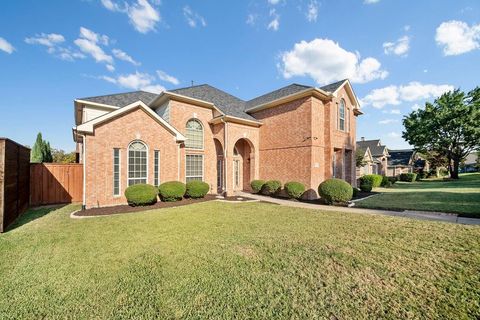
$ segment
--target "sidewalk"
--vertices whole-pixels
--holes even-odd
[[[422,220],[440,221],[454,223],[472,225],[480,225],[480,219],[459,217],[454,214],[436,213],[421,211],[411,211],[409,210],[401,211],[379,210],[373,209],[340,207],[324,205],[313,204],[300,202],[296,202],[284,199],[279,199],[261,195],[242,192],[237,192],[236,195],[281,205],[293,207],[312,209],[328,211],[338,211],[350,213],[377,214],[392,216],[403,217]]]

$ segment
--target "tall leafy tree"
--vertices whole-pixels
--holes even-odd
[[[427,102],[424,109],[417,110],[404,117],[403,122],[405,129],[403,133],[403,138],[415,147],[416,150],[421,152],[430,151],[434,151],[447,157],[451,178],[458,179],[458,171],[461,160],[480,145],[480,88],[478,87],[466,94],[458,89],[444,94],[435,100],[433,104]]]
[[[43,162],[47,162],[48,163],[53,162],[52,150],[50,146],[50,143],[46,141],[44,141],[43,156]]]
[[[37,136],[36,140],[31,150],[31,157],[30,161],[33,163],[41,163],[43,162],[43,158],[44,142],[42,138],[42,134],[39,132]]]

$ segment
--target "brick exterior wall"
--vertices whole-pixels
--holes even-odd
[[[262,122],[262,126],[244,124],[237,121],[210,123],[218,114],[216,110],[174,100],[169,101],[169,123],[185,136],[187,120],[194,118],[201,122],[204,130],[204,146],[202,150],[186,149],[184,144],[176,142],[173,135],[143,110],[137,109],[95,127],[94,134],[86,136],[86,207],[93,207],[127,203],[123,194],[127,184],[127,147],[133,140],[141,140],[148,145],[148,183],[153,184],[153,150],[160,150],[160,182],[172,180],[185,181],[185,154],[202,154],[204,158],[204,181],[210,184],[210,193],[217,193],[217,160],[223,160],[223,190],[229,194],[238,189],[249,190],[250,181],[256,179],[288,181],[297,181],[306,185],[308,199],[317,197],[317,187],[324,180],[332,177],[334,153],[336,161],[336,176],[355,185],[355,143],[356,117],[353,113],[351,100],[343,87],[331,101],[323,101],[313,95],[256,112],[251,115]],[[121,196],[113,197],[113,148],[119,148],[121,152]],[[344,99],[348,110],[347,131],[338,130],[338,106],[340,99]],[[234,160],[240,161],[239,186],[235,186]],[[234,145],[236,145],[240,155],[234,155]]]

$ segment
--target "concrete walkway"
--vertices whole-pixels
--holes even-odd
[[[412,211],[408,210],[402,211],[380,210],[374,209],[340,207],[291,201],[283,199],[274,198],[266,196],[241,192],[237,192],[236,195],[271,203],[293,207],[340,212],[370,214],[377,214],[390,216],[403,217],[422,220],[440,221],[454,223],[472,225],[480,225],[480,219],[458,217],[456,214],[437,213],[422,211]]]

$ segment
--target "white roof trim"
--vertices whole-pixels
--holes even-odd
[[[118,109],[120,108],[116,106],[99,103],[88,101],[87,100],[75,99],[74,102],[81,104],[91,105],[94,106],[106,108],[111,109]]]
[[[77,126],[77,132],[92,133],[94,132],[94,128],[95,126],[108,120],[123,114],[135,108],[139,107],[142,109],[154,119],[176,136],[177,141],[183,141],[187,138],[181,133],[162,118],[155,112],[144,103],[140,100],[133,103],[122,108],[116,109],[116,110],[103,115]]]
[[[348,87],[351,94],[355,101],[355,106],[359,111],[360,109],[360,104],[358,99],[349,80],[347,78],[332,94],[336,96],[337,96],[338,91],[346,85],[344,84],[348,84]]]

